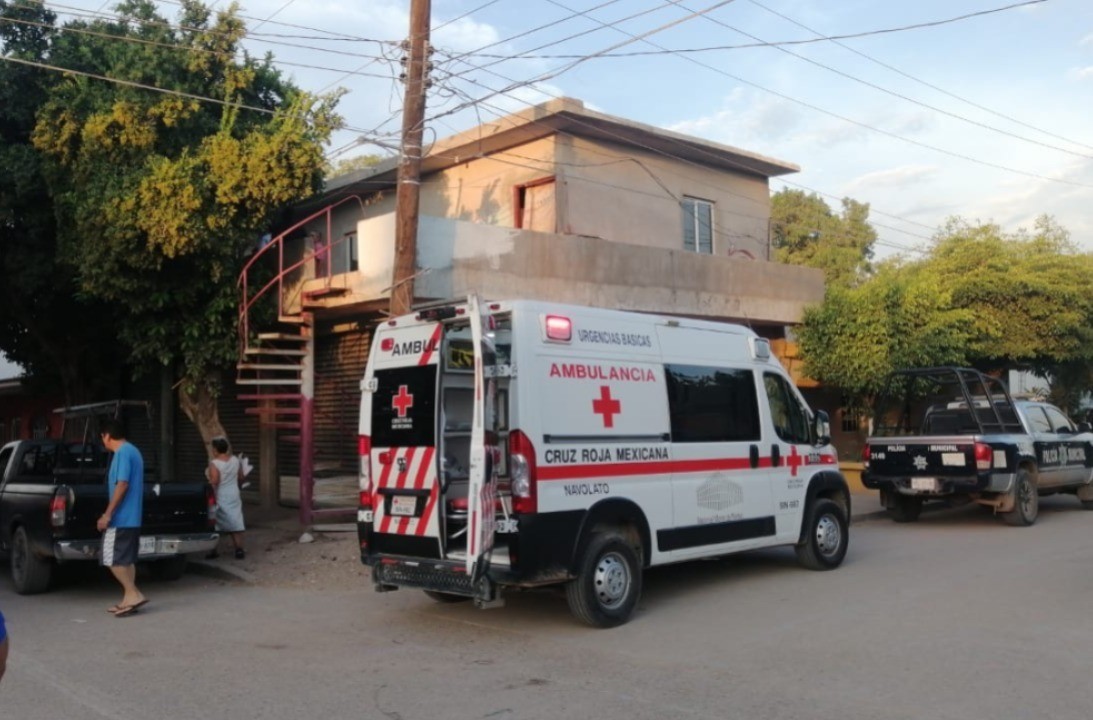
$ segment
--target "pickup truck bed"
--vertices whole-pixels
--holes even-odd
[[[1057,493],[1075,493],[1087,509],[1093,509],[1093,434],[1087,424],[1075,424],[1053,405],[1029,400],[1013,400],[1001,381],[965,368],[931,368],[900,371],[890,378],[886,390],[879,399],[872,432],[863,451],[863,485],[880,491],[882,501],[895,520],[905,522],[917,519],[923,502],[933,500],[972,501],[992,507],[1011,525],[1031,525],[1037,517],[1039,496]]]
[[[101,534],[95,525],[108,503],[105,475],[110,457],[99,447],[63,443],[57,440],[22,440],[0,447],[0,549],[8,552],[16,591],[26,595],[47,590],[55,566],[68,561],[97,560],[101,557]],[[152,562],[154,571],[164,578],[180,577],[184,569],[187,553],[208,551],[215,547],[219,536],[213,531],[214,499],[207,483],[157,483],[154,477],[145,477],[140,560]]]

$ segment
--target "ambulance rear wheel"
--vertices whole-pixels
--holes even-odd
[[[814,570],[828,570],[838,567],[842,562],[847,551],[849,535],[846,515],[839,505],[829,499],[821,498],[814,501],[808,509],[802,542],[795,549],[798,560],[804,567]]]
[[[456,603],[468,601],[472,598],[468,596],[460,595],[441,592],[428,590],[423,591],[426,596],[439,603]]]
[[[641,593],[642,573],[638,552],[621,534],[612,531],[593,534],[579,563],[577,576],[566,585],[566,593],[568,604],[573,615],[578,619],[594,627],[606,628],[620,625],[628,621],[636,606]]]

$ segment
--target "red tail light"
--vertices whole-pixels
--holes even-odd
[[[371,510],[373,506],[373,491],[371,477],[371,462],[370,458],[371,446],[370,436],[360,435],[358,439],[359,471],[359,505],[361,509]]]
[[[61,527],[65,524],[67,515],[67,506],[68,490],[64,486],[56,490],[50,504],[50,522],[53,527]]]
[[[537,468],[534,448],[529,438],[521,430],[512,430],[509,437],[511,491],[512,489],[513,512],[519,514],[529,514],[537,512]]]
[[[210,529],[214,529],[216,525],[216,520],[217,504],[215,490],[211,485],[206,485],[205,489],[207,509],[207,524]]]
[[[974,447],[974,452],[976,464],[978,470],[988,470],[992,468],[993,450],[991,446],[984,443],[976,443]]]
[[[862,462],[867,465],[870,461],[871,455],[871,448],[868,443],[863,446],[861,454]]]

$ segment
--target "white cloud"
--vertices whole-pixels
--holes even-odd
[[[938,175],[939,167],[931,165],[905,165],[898,167],[867,173],[851,180],[844,187],[845,194],[850,194],[860,189],[869,190],[883,187],[894,188],[900,188],[919,183]]]
[[[1079,46],[1086,46],[1093,45],[1093,32],[1084,37],[1078,42]]]
[[[1093,78],[1093,66],[1085,66],[1087,67],[1073,68],[1070,72],[1070,76],[1078,80],[1083,80]]]

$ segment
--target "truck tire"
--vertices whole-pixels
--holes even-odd
[[[187,555],[177,555],[177,556],[165,559],[157,560],[150,563],[149,569],[153,578],[165,581],[175,581],[180,579],[184,575],[187,565]]]
[[[443,603],[450,604],[468,601],[472,599],[470,596],[427,590],[424,591],[426,596],[439,603]]]
[[[1011,511],[1002,513],[1003,521],[1012,526],[1031,526],[1035,521],[1038,514],[1038,491],[1027,470],[1019,469],[1016,477],[1014,489],[1014,506]]]
[[[629,621],[640,597],[642,584],[642,570],[638,552],[617,530],[593,533],[580,560],[576,577],[566,585],[566,596],[570,610],[576,618],[594,627],[603,628],[615,627]]]
[[[892,498],[892,504],[888,509],[891,518],[896,522],[901,523],[905,523],[917,521],[920,515],[923,503],[922,499],[915,497],[909,497],[899,494],[895,494]]]
[[[13,535],[10,559],[11,572],[16,592],[23,595],[38,594],[47,591],[52,575],[54,565],[51,561],[40,558],[34,554],[28,537],[24,527],[18,527]]]
[[[820,571],[834,569],[842,563],[848,548],[849,533],[847,519],[841,507],[829,499],[818,498],[811,505],[806,514],[803,541],[794,548],[800,564],[809,569]]]

